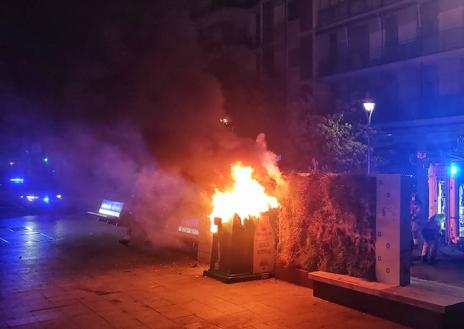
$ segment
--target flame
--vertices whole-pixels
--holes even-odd
[[[242,221],[249,218],[260,218],[261,214],[271,209],[279,206],[278,200],[274,197],[267,195],[263,186],[258,181],[253,178],[253,168],[249,166],[244,166],[240,163],[235,163],[231,169],[231,174],[234,181],[233,187],[229,190],[222,192],[216,189],[212,199],[213,210],[209,216],[211,223],[211,232],[216,233],[217,227],[214,223],[214,218],[221,218],[222,222],[227,222],[232,220],[236,213]]]

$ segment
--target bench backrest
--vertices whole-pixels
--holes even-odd
[[[110,200],[103,200],[101,204],[100,208],[97,213],[104,215],[119,218],[121,213],[123,209],[124,203]]]
[[[183,233],[189,235],[193,237],[197,237],[199,235],[198,224],[198,220],[196,219],[183,219],[178,227],[178,231],[179,233]]]

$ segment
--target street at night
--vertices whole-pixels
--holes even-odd
[[[464,0],[118,0],[108,1],[0,1],[0,308],[0,329],[174,328],[269,328],[382,329],[387,328],[464,329]]]
[[[0,220],[1,254],[0,328],[144,328],[301,328],[306,326],[312,328],[402,328],[401,326],[312,297],[312,290],[273,279],[229,285],[202,276],[204,266],[188,256],[173,251],[145,252],[117,243],[124,230],[79,215],[74,216],[35,216],[4,219]]]

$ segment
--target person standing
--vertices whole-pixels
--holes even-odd
[[[420,234],[421,236],[421,228],[424,223],[423,222],[422,203],[418,200],[415,192],[413,192],[410,197],[409,210],[411,229],[410,253],[411,261],[411,266],[413,266],[414,256],[414,250],[419,250],[419,244],[421,239]]]
[[[410,207],[410,217],[411,223],[412,239],[412,243],[413,249],[418,249],[419,247],[420,235],[420,229],[423,224],[422,215],[422,204],[419,199],[414,198],[411,202]]]
[[[422,235],[424,239],[424,241],[421,256],[422,262],[425,263],[427,262],[427,257],[429,256],[431,265],[436,262],[436,258],[439,240],[440,232],[439,215],[436,214],[429,218],[425,225],[422,231]]]

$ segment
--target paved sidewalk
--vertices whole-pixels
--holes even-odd
[[[54,281],[44,286],[23,290],[2,290],[0,317],[3,319],[0,328],[103,328],[279,328],[402,328],[401,326],[330,303],[314,298],[311,290],[273,279],[228,285],[201,276],[201,268],[197,267],[192,268],[187,262],[181,264],[152,266],[130,270],[112,271],[98,275],[73,277]]]
[[[414,250],[414,262],[411,268],[412,276],[422,279],[440,282],[457,286],[464,287],[464,253],[455,248],[451,248],[447,246],[443,246],[438,252],[437,263],[433,264],[425,263],[424,265],[420,259],[420,250]]]
[[[0,245],[0,328],[51,328],[68,329],[116,328],[133,329],[137,328],[304,328],[363,328],[368,329],[405,328],[396,324],[312,297],[312,290],[273,279],[227,285],[202,276],[203,267],[185,256],[173,253],[157,255],[143,253],[131,247],[125,247],[117,243],[120,229],[92,221],[83,223],[79,220],[35,219],[29,218],[24,222],[18,219],[10,222],[0,222],[0,235],[9,242]],[[31,230],[19,230],[22,225],[28,226]]]

